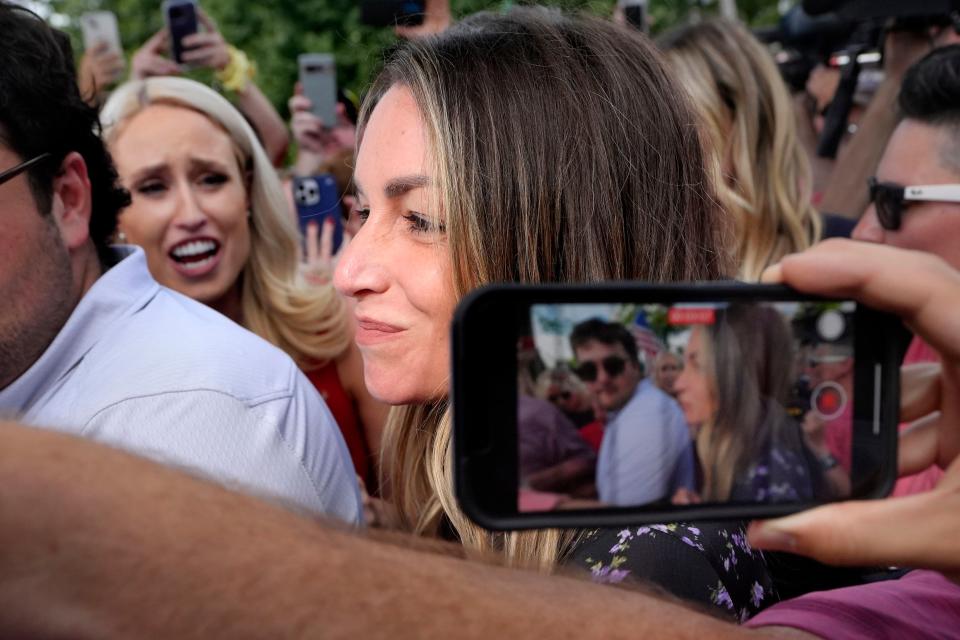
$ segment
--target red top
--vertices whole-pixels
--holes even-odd
[[[303,372],[318,391],[330,410],[340,429],[346,443],[357,474],[365,481],[368,487],[373,487],[371,475],[371,459],[369,447],[362,429],[355,405],[343,386],[337,371],[336,363],[332,361],[322,367]]]

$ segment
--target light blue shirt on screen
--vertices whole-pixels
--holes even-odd
[[[605,428],[597,465],[597,487],[600,500],[605,503],[622,506],[643,504],[670,497],[678,487],[694,489],[694,464],[692,443],[682,410],[675,401],[645,378],[638,385],[633,395],[623,408],[611,414]]]
[[[83,437],[148,457],[230,487],[314,513],[328,515],[352,523],[361,522],[362,508],[352,463],[337,425],[317,391],[285,353],[204,305],[159,285],[150,274],[141,248],[117,247],[119,262],[100,277],[85,295],[51,345],[29,370],[0,392],[0,412],[31,424]]]

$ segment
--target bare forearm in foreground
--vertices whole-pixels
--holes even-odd
[[[643,594],[600,586],[565,577],[547,576],[406,549],[325,526],[248,497],[238,495],[129,455],[56,434],[5,424],[0,425],[0,593],[0,636],[9,637],[311,637],[550,637],[565,638],[722,637],[746,632],[726,623]]]

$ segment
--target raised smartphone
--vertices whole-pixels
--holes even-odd
[[[298,57],[299,71],[299,80],[304,94],[311,102],[311,112],[322,120],[323,124],[328,128],[336,125],[337,121],[336,105],[337,101],[337,86],[335,60],[333,54],[319,53],[302,54]]]
[[[404,26],[416,26],[423,23],[425,10],[425,0],[361,0],[360,7],[361,22],[368,25],[381,27]]]
[[[86,51],[92,50],[101,43],[105,43],[110,51],[122,56],[122,47],[116,15],[110,11],[95,11],[82,14],[80,20],[84,47]]]
[[[335,222],[332,250],[334,254],[339,250],[343,240],[343,219],[339,193],[333,176],[326,174],[316,176],[306,177],[294,177],[292,188],[302,236],[306,238],[306,224],[312,221],[317,223],[322,231],[322,226],[328,218]]]
[[[896,318],[851,301],[804,296],[782,286],[717,283],[676,286],[621,283],[595,286],[492,286],[470,293],[457,308],[452,331],[455,492],[465,513],[483,527],[496,530],[549,527],[592,527],[707,519],[740,519],[781,515],[827,501],[884,496],[895,482],[901,324]]]
[[[197,0],[164,0],[162,8],[166,25],[170,35],[170,49],[172,59],[179,64],[183,64],[183,53],[185,49],[182,42],[185,37],[198,32],[199,26],[197,12]]]

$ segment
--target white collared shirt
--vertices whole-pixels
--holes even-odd
[[[27,423],[85,437],[179,467],[239,490],[356,524],[362,519],[362,508],[352,463],[338,427],[321,397],[288,355],[204,305],[161,286],[151,277],[141,248],[115,248],[122,260],[98,279],[82,299],[48,349],[24,374],[0,392],[0,413]]]
[[[609,412],[598,458],[596,482],[601,502],[623,506],[635,506],[670,498],[674,490],[681,486],[693,489],[693,452],[690,435],[681,408],[670,396],[652,384],[649,378],[644,378],[638,385],[629,401],[618,412]]]

